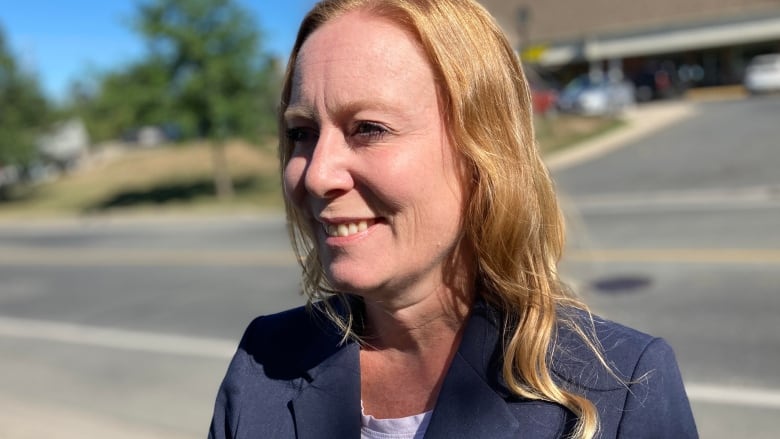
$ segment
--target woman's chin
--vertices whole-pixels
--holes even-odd
[[[336,291],[363,296],[372,292],[378,289],[379,285],[376,280],[364,275],[360,275],[356,273],[333,272],[329,271],[327,275],[329,283]]]
[[[353,279],[330,279],[329,282],[332,287],[337,291],[350,294],[361,296],[368,294],[376,288],[368,283]]]

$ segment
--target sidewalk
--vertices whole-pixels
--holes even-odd
[[[643,137],[650,135],[666,126],[673,124],[696,114],[695,104],[687,100],[677,100],[648,103],[638,106],[626,113],[624,117],[627,122],[625,126],[579,144],[552,154],[545,159],[546,163],[551,171],[561,170],[595,158],[625,146]]]

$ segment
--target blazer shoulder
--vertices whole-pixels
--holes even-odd
[[[295,430],[288,403],[299,396],[303,390],[323,366],[345,357],[337,355],[340,351],[348,353],[338,329],[326,316],[316,304],[309,308],[301,307],[255,318],[246,329],[217,394],[209,435],[213,439],[240,437],[290,437],[290,432]]]
[[[615,390],[619,388],[626,388],[626,383],[632,380],[639,361],[667,360],[668,355],[647,356],[646,351],[669,349],[668,344],[661,339],[598,316],[592,315],[585,311],[575,309],[562,312],[559,321],[557,336],[552,355],[552,369],[555,375],[570,385],[586,390]]]
[[[310,308],[300,307],[274,314],[257,317],[250,323],[241,340],[237,354],[246,356],[249,362],[262,367],[266,376],[278,379],[290,379],[296,377],[310,369],[335,352],[342,344],[342,337],[338,329],[315,304]]]
[[[675,356],[671,346],[664,340],[611,321],[580,311],[576,311],[562,319],[554,352],[552,370],[562,386],[585,396],[596,404],[599,411],[601,424],[605,437],[619,437],[642,438],[697,438],[695,424]],[[601,360],[596,352],[601,352]]]
[[[303,307],[255,318],[246,329],[217,394],[209,437],[215,439],[243,437],[241,432],[250,432],[249,436],[266,437],[289,437],[279,431],[294,431],[287,403],[297,395],[308,378],[308,371],[313,368],[338,349],[340,338],[325,316],[314,309],[310,311]]]

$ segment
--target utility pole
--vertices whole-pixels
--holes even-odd
[[[529,27],[531,12],[530,7],[526,5],[519,5],[516,10],[516,18],[517,37],[519,38],[517,50],[520,55],[529,45]]]

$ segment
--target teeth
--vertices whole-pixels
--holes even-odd
[[[369,221],[365,220],[351,223],[331,224],[324,224],[324,228],[328,236],[335,237],[345,237],[365,231],[370,226]],[[370,224],[374,224],[372,220]]]

